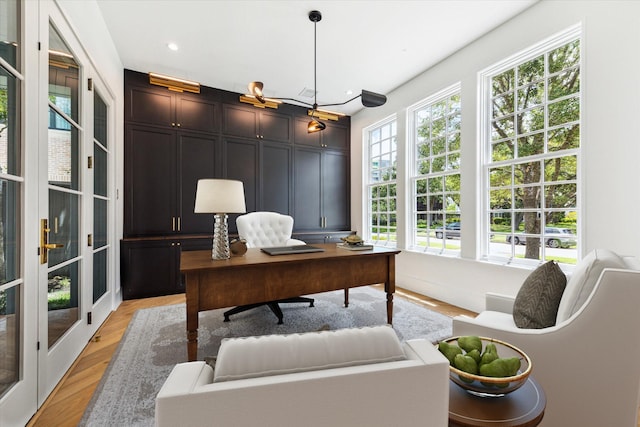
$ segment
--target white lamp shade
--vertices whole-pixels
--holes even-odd
[[[213,179],[199,179],[197,185],[194,213],[246,213],[246,208],[243,182],[235,180]]]

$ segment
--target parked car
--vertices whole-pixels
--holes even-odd
[[[447,238],[456,237],[460,237],[460,222],[454,222],[447,224],[444,228],[441,226],[436,228],[435,235],[437,239],[442,239],[445,233]]]
[[[576,237],[570,229],[553,227],[545,227],[544,237],[545,245],[551,248],[568,247],[575,246],[577,243]],[[516,245],[520,244],[524,245],[526,242],[526,237],[522,236],[514,235],[513,240]],[[509,234],[506,238],[507,243],[511,243],[512,238]]]

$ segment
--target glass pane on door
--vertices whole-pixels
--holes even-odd
[[[97,92],[94,98],[94,223],[93,244],[94,248],[93,267],[93,303],[106,293],[107,285],[108,239],[107,228],[108,202],[107,193],[108,167],[107,169],[108,154],[107,150],[108,144],[108,111],[107,106]]]
[[[107,287],[107,250],[105,248],[94,253],[93,260],[93,303],[97,302],[100,297],[106,293]]]
[[[61,338],[67,330],[79,320],[80,288],[79,232],[80,228],[80,178],[79,155],[79,67],[73,54],[54,27],[50,24],[49,51],[49,119],[48,142],[48,203],[49,207],[47,241],[55,246],[48,250],[47,300],[48,322],[48,342],[49,348]]]
[[[4,59],[13,67],[19,70],[20,59],[19,57],[20,51],[19,47],[20,37],[20,19],[18,19],[20,12],[20,0],[2,0],[0,3],[0,56]]]
[[[51,348],[79,318],[79,276],[78,261],[72,263],[51,271],[48,274],[48,281],[47,285],[48,289],[47,297],[48,313],[48,348]]]
[[[19,148],[20,132],[19,80],[10,74],[4,68],[0,67],[0,173],[19,175],[20,171],[20,152]]]
[[[20,285],[3,290],[0,290],[0,397],[16,383],[19,379],[20,355],[19,348],[20,350],[20,311]]]
[[[75,190],[79,190],[78,143],[78,129],[50,107],[50,126],[48,132],[48,170],[49,184],[68,189]]]
[[[0,65],[0,172],[7,177],[0,179],[0,398],[21,380],[20,368],[23,356],[20,350],[22,327],[21,329],[22,303],[21,299],[22,287],[20,273],[20,256],[19,233],[21,229],[21,186],[18,180],[21,173],[21,131],[20,80],[11,72]],[[17,0],[5,0],[0,2],[0,56],[13,68],[20,70],[19,46],[20,24],[19,14],[20,4]]]

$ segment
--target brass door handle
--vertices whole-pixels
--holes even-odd
[[[41,224],[40,243],[39,252],[41,265],[48,262],[48,251],[52,249],[56,249],[64,247],[64,245],[59,243],[48,243],[50,230],[48,227],[48,219],[41,219]]]
[[[65,247],[64,246],[63,244],[55,243],[48,243],[44,245],[44,248],[49,249],[53,249]]]

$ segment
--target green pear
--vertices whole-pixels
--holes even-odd
[[[439,350],[449,361],[451,365],[453,365],[455,356],[459,354],[462,354],[462,350],[456,345],[450,344],[446,342],[442,341],[437,345]]]
[[[508,376],[513,376],[517,375],[519,368],[520,370],[521,364],[521,359],[517,357],[506,358],[506,362],[508,366]]]
[[[460,354],[455,356],[454,361],[454,366],[458,369],[468,373],[474,374],[478,374],[478,367],[476,361],[472,357],[465,355]]]
[[[520,359],[516,357],[510,358],[500,358],[496,359],[489,363],[480,366],[479,371],[481,375],[491,377],[507,377],[515,375],[520,367],[521,363]]]
[[[497,351],[495,349],[495,345],[493,350],[492,350],[488,348],[488,347],[493,344],[489,344],[482,355],[479,364],[479,366],[485,365],[492,362],[497,359],[499,358]]]
[[[471,356],[459,354],[454,357],[454,366],[459,370],[473,374],[478,374],[478,367],[476,362]],[[463,375],[459,375],[460,379],[468,383],[472,383],[474,380]]]
[[[471,350],[476,349],[480,352],[482,352],[482,343],[481,339],[477,336],[463,336],[458,338],[458,346],[467,352],[473,351]]]
[[[498,355],[498,352],[495,344],[493,343],[488,343],[486,346],[483,354],[486,353],[492,353]]]
[[[474,349],[467,353],[466,354],[466,355],[472,357],[476,362],[478,365],[481,361],[481,356],[480,351],[476,350],[478,349]]]

